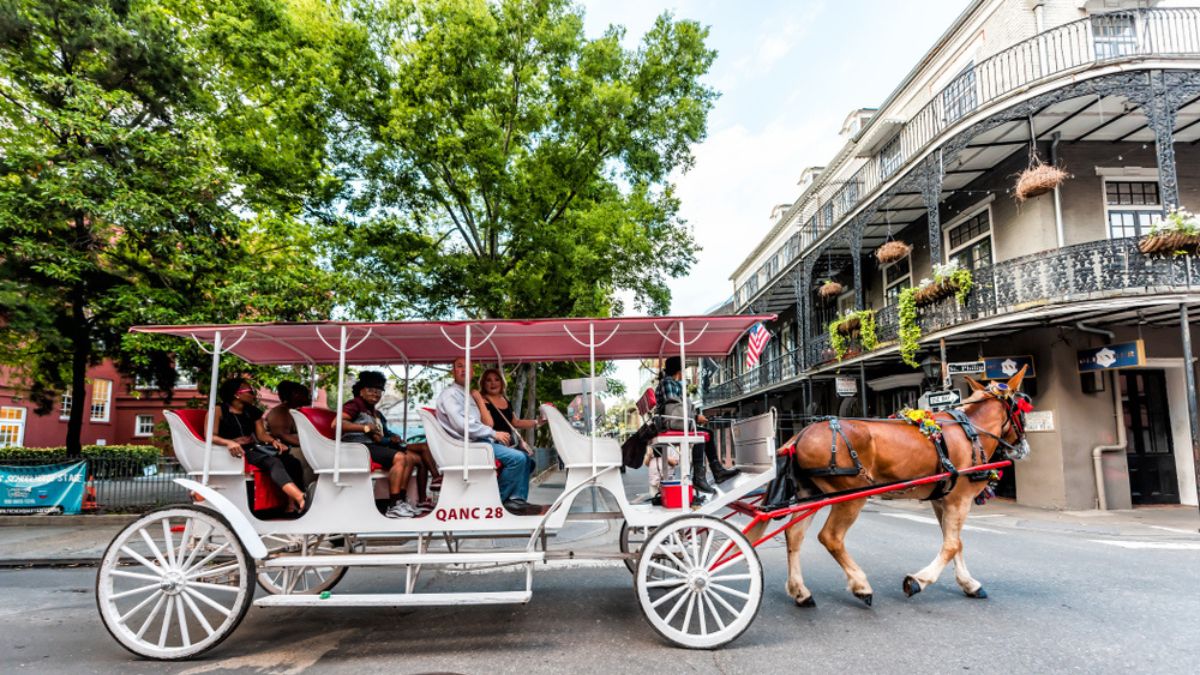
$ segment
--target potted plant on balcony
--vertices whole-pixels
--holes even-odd
[[[1141,253],[1148,255],[1197,255],[1200,251],[1200,222],[1185,208],[1172,208],[1163,220],[1153,225],[1149,233],[1138,242],[1138,248]]]
[[[951,295],[955,295],[959,304],[963,304],[972,287],[973,279],[970,270],[962,267],[955,260],[945,264],[933,264],[933,279],[922,279],[914,290],[913,297],[916,306],[926,306]]]
[[[818,290],[819,296],[826,301],[834,299],[838,297],[843,292],[844,288],[842,284],[832,279],[826,279],[821,284]]]
[[[1062,169],[1054,165],[1044,163],[1033,153],[1029,166],[1019,174],[1014,187],[1014,199],[1019,203],[1023,202],[1030,198],[1049,192],[1063,183],[1070,175]]]
[[[912,246],[902,241],[891,240],[886,242],[876,250],[875,255],[879,263],[884,265],[896,262],[908,256],[912,250]]]
[[[831,347],[835,353],[838,361],[842,360],[848,351],[850,343],[857,339],[863,351],[869,351],[875,349],[878,344],[876,328],[876,316],[874,310],[863,310],[859,311],[849,310],[843,316],[830,322],[828,327]]]

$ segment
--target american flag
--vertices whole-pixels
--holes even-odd
[[[758,365],[759,361],[759,357],[765,347],[771,336],[769,332],[760,321],[750,329],[746,355],[746,368],[752,368]]]

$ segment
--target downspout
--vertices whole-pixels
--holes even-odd
[[[1115,371],[1110,376],[1110,385],[1113,392],[1113,400],[1116,431],[1116,440],[1114,444],[1108,445],[1098,445],[1092,448],[1093,469],[1097,493],[1097,509],[1102,510],[1107,510],[1107,499],[1103,476],[1102,458],[1105,452],[1114,452],[1125,449],[1127,443],[1122,400]],[[1115,334],[1110,331],[1090,326],[1082,322],[1077,322],[1075,326],[1077,330],[1106,337],[1110,340],[1115,339]]]
[[[1053,192],[1053,199],[1057,240],[1057,247],[1061,249],[1065,246],[1065,238],[1059,185],[1055,185]],[[1061,132],[1054,132],[1052,136],[1052,141],[1050,147],[1050,162],[1052,166],[1057,166],[1058,162],[1057,147],[1061,139]]]

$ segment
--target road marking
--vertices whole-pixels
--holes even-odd
[[[349,628],[246,656],[233,657],[214,662],[193,667],[184,671],[179,675],[198,675],[204,673],[249,668],[261,673],[266,672],[284,675],[298,675],[316,664],[325,654],[338,648],[343,638],[349,637],[355,632]]]
[[[977,515],[973,514],[968,517],[971,519],[1000,518],[1005,517],[1005,514],[983,514]]]
[[[1179,533],[1192,535],[1197,534],[1197,530],[1188,530],[1184,529],[1152,525],[1147,526],[1154,529],[1156,529],[1175,533]]]
[[[938,525],[937,519],[931,517],[905,513],[894,513],[880,512],[880,515],[923,523],[927,524]],[[966,530],[994,533],[1003,533],[1002,531],[993,529],[965,524],[962,529]]]
[[[1172,550],[1200,550],[1200,543],[1178,542],[1155,542],[1133,541],[1099,540],[1088,540],[1095,543],[1099,543],[1131,549],[1149,549]]]

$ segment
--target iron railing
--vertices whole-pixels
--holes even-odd
[[[888,148],[893,154],[898,146],[900,169],[894,167],[895,155],[890,156],[886,167],[874,156],[848,178],[830,182],[841,186],[826,199],[803,207],[800,229],[776,252],[781,262],[758,269],[752,278],[737,289],[735,296],[739,312],[760,290],[766,289],[790,262],[802,257],[824,233],[844,224],[845,215],[873,199],[884,183],[913,169],[913,161],[945,136],[946,132],[967,115],[1006,96],[1049,79],[1095,66],[1155,56],[1163,58],[1200,57],[1200,9],[1192,8],[1128,9],[1094,15],[1053,28],[1012,46],[968,68],[936,94],[903,127]]]
[[[139,512],[169,504],[190,502],[189,493],[173,481],[177,478],[186,477],[184,470],[175,458],[161,457],[152,462],[122,458],[69,458],[64,455],[57,457],[20,458],[5,459],[1,463],[7,466],[35,466],[65,464],[87,461],[91,487],[95,490],[96,504],[101,512]]]
[[[973,271],[973,288],[962,306],[951,296],[918,311],[918,322],[924,335],[986,318],[1042,306],[1200,289],[1200,262],[1192,256],[1162,257],[1144,255],[1137,250],[1138,237],[1089,242],[1041,252],[1008,260]],[[766,364],[710,388],[706,400],[718,402],[756,393],[790,379],[803,371],[774,369]],[[829,363],[837,359],[824,330],[804,341],[805,362],[809,369]],[[882,347],[894,344],[899,334],[898,308],[893,305],[880,310],[876,317],[877,336]]]

